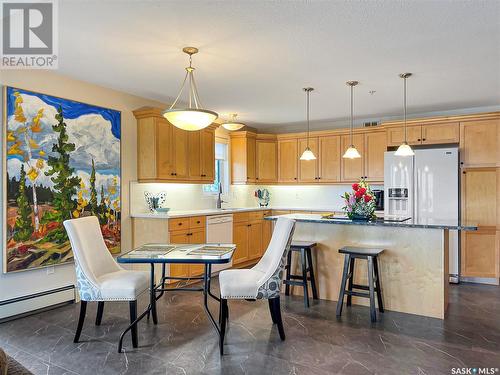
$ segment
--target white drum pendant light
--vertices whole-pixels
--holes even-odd
[[[218,115],[217,113],[212,111],[203,109],[199,97],[193,73],[195,69],[192,65],[192,55],[198,53],[198,49],[194,47],[183,47],[183,52],[189,55],[189,66],[185,68],[186,72],[180,91],[171,107],[163,112],[163,116],[173,125],[181,129],[189,131],[196,131],[204,128],[210,125],[217,119]],[[188,108],[179,109],[175,107],[186,85],[186,81],[188,81],[189,88],[188,99]]]
[[[404,81],[404,142],[400,145],[395,153],[396,156],[413,156],[414,152],[410,146],[407,142],[407,80],[413,73],[403,73],[398,75],[401,79],[402,77]]]
[[[302,88],[304,89],[302,90],[306,92],[306,106],[307,128],[307,144],[306,148],[300,158],[300,160],[316,160],[316,157],[312,151],[309,146],[309,140],[310,122],[309,115],[310,107],[309,100],[310,92],[314,90],[313,88],[309,87],[306,88]]]
[[[351,87],[350,88],[350,145],[345,152],[343,156],[343,158],[353,159],[358,158],[362,157],[361,156],[358,151],[355,147],[353,143],[353,88],[360,82],[356,81],[347,81],[346,84]]]
[[[231,114],[231,120],[226,122],[222,124],[222,127],[230,131],[236,131],[244,127],[246,125],[242,123],[236,121],[237,114],[235,113],[233,114]]]

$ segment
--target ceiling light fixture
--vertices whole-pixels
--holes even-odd
[[[223,125],[221,126],[230,131],[236,131],[244,127],[246,125],[244,124],[236,121],[237,114],[236,113],[232,113],[234,114],[231,114],[231,120],[228,121],[222,124]]]
[[[309,95],[310,97],[310,92],[314,90],[314,88],[308,87],[306,88],[302,88],[304,89],[302,90],[306,92],[306,106],[307,128],[307,144],[306,148],[302,154],[300,158],[300,160],[305,160],[307,161],[312,160],[316,160],[316,157],[312,151],[309,146],[309,141],[310,121],[309,117],[310,107],[310,100]]]
[[[171,107],[163,112],[163,116],[173,125],[181,129],[189,131],[196,131],[204,128],[210,125],[217,119],[218,115],[217,113],[212,111],[203,109],[199,97],[193,73],[195,69],[192,65],[192,55],[198,53],[198,49],[194,47],[183,47],[183,52],[189,55],[189,66],[185,68],[186,72],[180,91]],[[175,108],[176,105],[186,85],[187,80],[189,86],[188,101],[189,107],[181,109]]]
[[[353,159],[362,157],[358,151],[355,147],[353,143],[353,92],[354,86],[358,85],[359,81],[347,81],[346,84],[351,87],[350,88],[350,145],[345,152],[343,156],[343,158]]]
[[[407,80],[413,73],[403,73],[398,76],[403,79],[404,83],[404,142],[400,145],[395,153],[396,156],[413,156],[414,152],[410,146],[407,142]]]

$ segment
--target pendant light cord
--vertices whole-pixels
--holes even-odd
[[[350,141],[351,147],[353,144],[353,87],[351,84],[350,89],[350,129]]]
[[[310,90],[306,91],[306,106],[307,126],[307,148],[309,148],[309,140],[310,126],[309,113],[309,109],[310,103],[309,105],[309,100]]]
[[[402,79],[404,79],[404,135],[405,143],[407,143],[407,78],[406,76]]]

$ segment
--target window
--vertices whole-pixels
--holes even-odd
[[[208,194],[217,194],[219,190],[219,182],[222,186],[222,190],[226,195],[229,190],[229,177],[228,162],[227,153],[228,145],[225,143],[219,143],[217,142],[215,146],[215,178],[213,184],[207,184],[203,185],[203,191]]]

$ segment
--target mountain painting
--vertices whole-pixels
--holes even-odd
[[[4,138],[6,153],[6,172],[4,176],[5,237],[4,272],[22,271],[47,266],[57,265],[72,261],[73,257],[69,240],[62,224],[64,220],[92,215],[98,217],[105,242],[110,252],[115,254],[120,252],[121,227],[120,148],[121,115],[118,111],[6,86],[4,94],[6,121]]]

